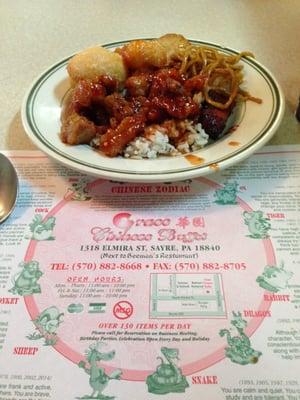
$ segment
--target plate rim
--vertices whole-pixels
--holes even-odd
[[[52,72],[62,68],[77,52],[61,59],[42,71],[32,82],[26,92],[22,102],[21,111],[21,119],[27,135],[35,145],[53,159],[68,167],[87,174],[92,175],[106,179],[115,179],[120,181],[133,182],[147,182],[151,183],[168,181],[168,179],[172,181],[191,179],[212,173],[229,167],[247,158],[269,141],[276,131],[282,120],[285,108],[285,104],[283,92],[278,82],[269,69],[255,59],[247,57],[243,57],[243,61],[260,73],[269,86],[273,97],[273,108],[277,109],[271,113],[269,119],[266,123],[261,132],[257,135],[248,143],[235,152],[220,159],[213,160],[203,165],[195,166],[182,170],[159,172],[132,172],[107,169],[103,167],[84,164],[79,160],[77,161],[61,153],[59,149],[55,149],[47,145],[32,125],[28,110],[33,96],[43,84],[43,79],[48,76]],[[200,40],[188,39],[190,42],[216,48],[224,52],[231,54],[240,54],[237,50],[211,42]],[[96,45],[108,48],[113,48],[137,39],[129,39],[109,43],[102,45]],[[153,38],[143,38],[143,40],[150,40]],[[217,168],[211,167],[217,164]]]

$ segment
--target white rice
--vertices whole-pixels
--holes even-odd
[[[189,151],[195,151],[200,149],[204,147],[208,142],[209,136],[202,127],[201,123],[199,123],[193,126],[190,122],[187,122],[187,131],[189,132],[186,141],[189,146]],[[176,147],[180,152],[179,146],[181,145],[180,144]]]
[[[171,143],[170,145],[168,136],[162,131],[155,129],[152,133],[147,135],[147,137],[136,137],[133,141],[129,143],[124,152],[124,157],[126,158],[143,159],[141,158],[155,159],[159,155],[175,155],[179,153]]]
[[[127,158],[141,159],[146,158],[151,159],[155,159],[160,155],[174,156],[183,153],[187,153],[201,149],[208,143],[209,136],[205,132],[200,123],[193,125],[189,120],[181,121],[185,124],[184,128],[186,131],[176,149],[173,145],[169,143],[169,138],[166,133],[166,129],[157,125],[147,128],[144,136],[137,137],[131,142],[127,146],[124,151],[124,157]]]

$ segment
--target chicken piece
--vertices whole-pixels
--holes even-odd
[[[163,46],[156,40],[136,40],[129,43],[121,48],[116,50],[122,57],[127,67],[134,70],[150,66],[158,67],[167,66],[167,58],[165,50]]]
[[[96,83],[89,81],[81,80],[69,91],[63,101],[63,105],[62,109],[61,120],[64,121],[68,116],[74,112],[79,113],[84,108],[90,107],[94,104],[101,104],[103,101],[106,94],[106,90],[104,86],[100,83]]]
[[[158,108],[166,112],[170,116],[174,118],[183,119],[196,117],[199,113],[199,108],[197,104],[190,98],[186,96],[175,96],[173,97],[169,96],[158,96],[151,99],[152,104]]]
[[[72,95],[72,100],[74,104],[76,111],[80,111],[81,107],[88,107],[92,105],[97,103],[102,102],[106,94],[106,89],[101,83],[84,80],[80,80],[74,88]]]
[[[185,81],[184,86],[184,87],[189,95],[193,95],[191,94],[202,92],[203,89],[206,81],[207,80],[207,76],[200,74],[198,74],[189,79]]]
[[[107,123],[103,110],[98,103],[105,99],[104,98],[106,91],[102,84],[89,81],[81,80],[76,85],[68,94],[64,100],[61,116],[62,125],[61,132],[61,137],[63,142],[73,145],[84,143],[89,143],[92,138],[99,132],[100,127],[94,125],[103,125]]]
[[[184,95],[184,89],[181,83],[178,79],[180,78],[174,79],[171,74],[172,74],[172,69],[170,70],[165,69],[158,72],[153,76],[150,90],[149,97],[159,96],[167,94],[172,96],[175,95]]]
[[[154,74],[151,85],[149,96],[152,105],[155,109],[163,111],[168,116],[181,119],[192,117],[190,118],[196,117],[199,112],[199,106],[193,101],[191,97],[186,95],[184,88],[181,82],[181,78],[179,75],[175,75],[173,70],[165,69]]]
[[[117,80],[117,81],[122,84],[126,81],[127,72],[122,57],[115,52],[112,52],[100,46],[98,47],[89,48],[79,53],[70,59],[67,68],[70,77],[73,83],[83,79],[93,81],[97,81],[99,77],[104,75]]]
[[[104,152],[104,154],[110,157],[116,156],[122,153],[126,145],[130,142],[140,133],[144,130],[145,124],[144,119],[138,116],[124,118],[120,124],[114,129],[108,129],[106,133],[101,136],[100,147],[99,145],[100,150]]]
[[[203,102],[201,110],[201,115],[199,119],[205,132],[214,140],[216,140],[224,134],[224,130],[228,119],[234,107],[235,103],[233,102],[229,107],[225,109],[221,109],[214,106],[206,102]],[[209,92],[210,98],[214,101],[224,104],[228,101],[228,94],[218,90],[211,89]]]
[[[133,110],[134,115],[135,114],[139,113],[142,115],[146,116],[149,111],[149,109],[151,105],[151,103],[147,97],[142,96],[138,96],[136,97],[132,97],[130,100],[130,104]]]
[[[160,44],[164,48],[167,59],[169,64],[172,59],[176,59],[180,52],[185,49],[191,46],[191,43],[183,36],[179,34],[175,34],[171,33],[163,36],[158,39],[158,40]]]
[[[130,104],[125,98],[120,95],[122,94],[115,93],[106,97],[104,101],[104,106],[107,112],[119,122],[121,122],[124,118],[133,114],[133,110]]]
[[[146,73],[139,73],[141,74],[134,75],[130,77],[126,80],[125,85],[126,88],[128,93],[131,97],[146,96],[148,95],[150,85],[151,81],[151,75]]]
[[[209,136],[214,140],[216,140],[222,136],[229,116],[232,110],[228,109],[222,110],[210,105],[205,103],[201,110],[201,116],[199,120],[201,123],[202,127]]]
[[[87,119],[87,118],[76,113],[73,113],[64,120],[62,124],[61,134],[61,138],[63,142],[71,145],[86,144],[90,143],[91,140],[96,136],[97,132],[97,128],[95,124]]]
[[[136,40],[129,43],[121,48],[116,50],[123,58],[126,65],[131,69],[136,69],[148,67],[163,67],[168,66],[171,62],[179,53],[183,49],[191,45],[182,35],[172,34],[167,34],[158,39],[150,40]]]

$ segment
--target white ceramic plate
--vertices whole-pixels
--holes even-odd
[[[137,160],[120,158],[109,158],[100,154],[87,145],[71,146],[62,143],[59,136],[61,107],[63,98],[69,89],[69,82],[66,67],[71,56],[60,61],[45,71],[33,82],[24,99],[22,107],[22,120],[26,131],[31,140],[43,151],[59,162],[69,167],[91,175],[120,181],[151,182],[172,181],[189,179],[208,174],[216,170],[225,168],[242,160],[267,143],[275,132],[282,118],[284,110],[284,99],[280,87],[270,72],[258,62],[250,58],[244,58],[241,62],[244,67],[245,82],[244,86],[252,95],[263,100],[262,104],[258,104],[248,101],[233,113],[229,123],[237,128],[219,140],[188,156],[164,157],[154,160]],[[237,54],[236,51],[211,43],[199,41],[191,41],[192,43],[209,46],[227,54]],[[112,49],[123,45],[129,41],[123,41],[104,45],[104,47]]]

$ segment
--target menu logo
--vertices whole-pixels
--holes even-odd
[[[122,241],[126,242],[131,241],[150,241],[154,239],[158,241],[174,241],[186,243],[190,243],[198,241],[202,241],[207,239],[207,232],[199,232],[199,228],[203,228],[205,224],[203,218],[201,219],[202,223],[197,223],[201,220],[198,217],[194,218],[193,231],[185,231],[188,222],[183,223],[188,217],[174,217],[174,228],[170,228],[172,221],[170,218],[161,217],[159,218],[135,218],[129,213],[123,212],[115,215],[112,220],[112,227],[107,226],[103,227],[99,226],[93,227],[91,230],[92,239],[97,243],[104,241]],[[151,233],[147,233],[146,228],[151,229]],[[176,219],[178,222],[176,225]]]

